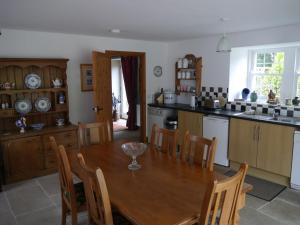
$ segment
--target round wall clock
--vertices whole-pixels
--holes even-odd
[[[162,75],[162,67],[160,66],[155,66],[153,70],[153,74],[157,77],[161,77]]]

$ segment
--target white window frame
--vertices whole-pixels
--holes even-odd
[[[297,79],[298,77],[296,73],[296,55],[299,55],[300,59],[300,50],[295,47],[285,47],[283,48],[271,48],[257,49],[249,50],[248,61],[248,68],[247,85],[250,90],[255,90],[254,75],[260,75],[253,72],[254,67],[255,63],[255,54],[260,53],[269,53],[284,52],[285,56],[284,61],[284,70],[282,76],[282,82],[280,90],[281,95],[279,100],[284,103],[284,99],[290,98],[294,98],[297,93]],[[265,103],[267,99],[267,96],[259,96],[258,102],[262,102]],[[300,64],[299,66],[299,73],[300,71]],[[298,54],[295,53],[298,51]]]

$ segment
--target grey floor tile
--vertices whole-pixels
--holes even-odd
[[[16,190],[20,188],[35,186],[36,186],[36,180],[34,179],[29,179],[31,180],[27,180],[19,182],[6,185],[3,187],[4,191],[9,191]]]
[[[87,212],[82,212],[78,214],[78,225],[89,225],[88,222],[88,216]],[[71,223],[71,218],[69,215],[67,218],[67,221],[70,225]]]
[[[294,225],[299,225],[300,223],[300,207],[298,207],[280,199],[276,199],[271,202],[260,209],[258,210],[265,214],[270,216],[280,221],[285,224]]]
[[[51,201],[58,207],[62,206],[61,205],[61,194],[58,194],[50,196]]]
[[[3,192],[1,193],[0,194],[0,214],[2,214],[10,212],[9,206],[7,200],[5,196],[5,193]]]
[[[0,213],[0,225],[17,225],[16,221],[14,217],[10,212],[5,212],[7,213]]]
[[[216,171],[223,174],[229,171],[230,169],[230,167],[220,166],[222,165],[216,165],[215,163],[214,167],[215,171]]]
[[[283,199],[292,203],[300,207],[300,191],[295,190],[287,188],[276,198],[278,198]],[[300,225],[300,222],[299,223]]]
[[[34,185],[26,186],[15,189],[12,189],[6,192],[7,198],[11,207],[12,210],[15,215],[18,215],[39,209],[47,207],[54,205],[41,188],[37,183]]]
[[[288,225],[263,214],[258,211],[251,208],[243,208],[240,212],[240,217],[241,217],[239,225]]]
[[[46,191],[49,196],[52,195],[58,194],[60,191],[59,177],[57,173],[37,178],[37,180],[41,185],[45,191]]]
[[[258,209],[259,208],[269,202],[266,201],[261,199],[260,199],[250,195],[246,195],[246,207],[254,209]]]
[[[19,216],[17,216],[17,221],[19,225],[61,225],[61,214],[60,210],[56,207],[49,207],[51,208],[47,208],[40,210],[36,211],[26,214]]]

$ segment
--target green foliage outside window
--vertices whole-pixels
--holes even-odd
[[[259,96],[267,96],[270,90],[274,90],[273,91],[276,95],[276,97],[280,97],[280,90],[282,82],[282,75],[284,71],[284,52],[277,52],[275,53],[257,53],[256,58],[255,68],[254,69],[256,85],[256,90],[255,90]],[[300,82],[298,78],[298,83],[300,88]],[[299,92],[300,94],[300,89]]]

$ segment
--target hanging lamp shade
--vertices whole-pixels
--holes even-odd
[[[229,41],[225,34],[223,34],[217,45],[216,53],[217,52],[222,52],[226,53],[227,52],[231,52],[231,49]]]

